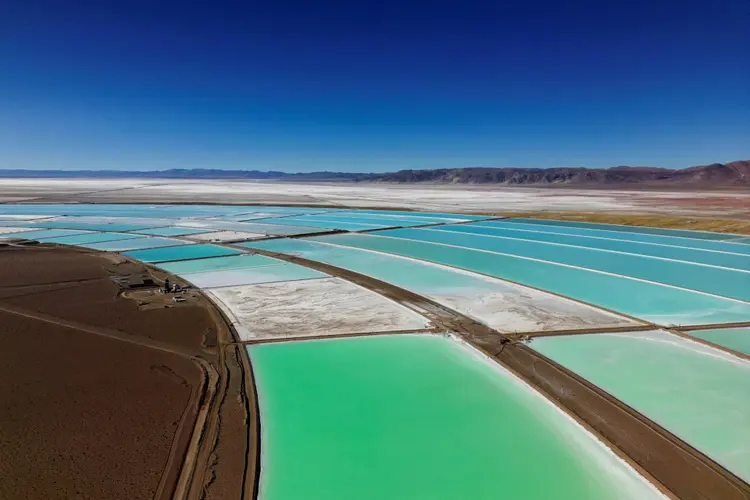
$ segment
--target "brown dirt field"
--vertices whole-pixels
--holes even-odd
[[[73,289],[69,288],[32,291],[25,290],[23,294],[0,297],[0,302],[70,320],[84,322],[90,325],[110,328],[180,346],[195,352],[200,351],[206,337],[211,336],[210,332],[217,328],[213,320],[207,313],[204,307],[183,305],[141,310],[135,300],[117,299],[120,288],[105,277],[96,281],[80,284]],[[75,302],[67,299],[71,292],[75,293]]]
[[[157,282],[164,276],[142,264],[126,261],[122,257],[72,248],[38,245],[26,247],[3,247],[0,251],[0,378],[8,383],[0,384],[0,493],[0,499],[61,499],[76,498],[109,499],[171,498],[179,479],[189,481],[183,490],[202,492],[204,482],[210,482],[224,498],[242,498],[242,484],[247,456],[245,403],[238,391],[246,388],[237,380],[225,397],[223,379],[219,377],[209,399],[201,397],[204,375],[194,356],[223,376],[223,345],[232,341],[231,332],[210,303],[198,292],[187,293],[188,302],[177,304],[152,289],[122,290],[109,277],[122,274],[151,275]],[[216,440],[199,436],[224,436],[216,454],[222,462],[211,477],[208,460]],[[207,427],[195,429],[199,401],[207,414]],[[182,466],[189,455],[196,468],[186,477]],[[223,402],[220,425],[218,417],[219,402]]]
[[[559,212],[524,212],[520,213],[507,213],[503,215],[516,218],[529,218],[604,223],[637,226],[644,226],[674,229],[682,229],[719,232],[750,235],[750,220],[732,219],[702,218],[682,216],[643,215],[629,214],[595,213]]]
[[[178,424],[191,398],[191,388],[199,384],[201,372],[193,363],[176,355],[0,311],[0,338],[4,345],[0,353],[0,423],[0,499],[118,499],[154,498],[168,459]]]
[[[248,440],[248,423],[244,409],[246,401],[243,382],[243,373],[239,356],[239,346],[228,346],[227,351],[227,359],[226,363],[228,379],[227,391],[219,409],[219,417],[221,422],[216,445],[213,451],[212,462],[205,488],[205,500],[241,499],[244,488],[246,464],[244,460],[236,460],[231,457],[247,456]]]
[[[85,280],[105,278],[109,275],[101,266],[92,266],[90,261],[80,257],[83,252],[67,247],[53,247],[36,245],[20,249],[16,247],[8,247],[0,248],[0,275],[3,279],[0,283],[3,288],[14,286],[25,286],[44,283]],[[38,265],[42,258],[42,253],[44,266]]]

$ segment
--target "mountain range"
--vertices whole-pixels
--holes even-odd
[[[514,186],[578,186],[585,187],[642,185],[646,186],[698,188],[703,187],[725,187],[750,188],[750,160],[746,160],[676,169],[621,166],[604,169],[576,168],[466,168],[410,170],[382,173],[313,172],[309,173],[288,173],[275,171],[203,169],[176,169],[156,171],[74,170],[24,170],[0,169],[0,178],[143,178],[166,179],[234,179],[309,182],[359,182],[392,183],[479,184],[492,184]]]

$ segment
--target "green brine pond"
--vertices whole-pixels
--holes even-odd
[[[262,430],[260,496],[262,500],[340,500],[572,499],[639,499],[662,498],[661,493],[579,425],[516,377],[472,348],[449,337],[414,334],[266,344],[248,347],[258,388]]]
[[[536,338],[529,346],[582,376],[648,417],[707,455],[746,481],[750,481],[750,362],[720,350],[661,331],[597,334]]]

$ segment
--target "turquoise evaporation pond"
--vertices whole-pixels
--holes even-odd
[[[137,233],[155,236],[182,236],[212,232],[212,229],[205,229],[172,226],[168,227],[145,229],[136,231]]]
[[[750,321],[750,304],[742,302],[625,278],[583,269],[567,267],[545,262],[525,260],[519,257],[494,254],[459,248],[442,246],[416,241],[368,235],[340,234],[327,236],[314,237],[310,240],[380,251],[430,261],[482,273],[549,291],[632,316],[660,324],[673,325],[706,324]]]
[[[132,250],[137,250],[151,248],[165,247],[183,245],[188,244],[182,240],[156,237],[143,237],[145,238],[132,239],[117,241],[112,241],[100,243],[84,244],[79,245],[84,247],[102,251],[111,251],[122,252]]]
[[[716,349],[661,331],[581,335],[536,338],[530,343],[530,347],[575,372],[648,417],[707,455],[746,481],[750,481],[750,362]]]
[[[671,236],[695,239],[715,240],[720,241],[735,238],[735,234],[685,230],[659,228],[640,226],[633,226],[610,224],[568,221],[535,219],[514,218],[513,221],[531,224],[535,224],[555,226],[572,227],[587,229],[599,229],[630,233],[637,233],[657,235]]]
[[[41,229],[43,230],[26,231],[18,233],[21,238],[32,240],[42,240],[42,239],[76,235],[91,234],[93,233],[91,231],[59,229]],[[8,233],[3,236],[10,236],[16,233]]]
[[[401,229],[380,232],[376,235],[396,237],[510,254],[538,259],[644,279],[742,300],[750,300],[750,272],[705,266],[696,264],[586,248],[492,236],[428,229]]]
[[[279,264],[254,267],[181,274],[180,276],[199,288],[214,288],[276,282],[326,278],[330,276],[328,275],[299,265],[283,262]]]
[[[685,332],[688,335],[699,338],[750,356],[750,327],[744,327],[742,328],[710,329],[706,330],[700,330]]]
[[[211,271],[252,267],[280,264],[282,261],[268,257],[257,255],[243,254],[238,255],[172,262],[161,263],[156,266],[174,274],[180,275],[184,274]]]
[[[557,243],[609,250],[633,253],[644,255],[674,259],[750,271],[750,255],[739,255],[730,253],[656,244],[591,237],[584,235],[568,235],[536,231],[520,230],[513,228],[492,227],[473,224],[451,225],[438,227],[433,230],[449,231],[463,233],[510,237],[533,240],[543,242]]]
[[[532,231],[538,231],[550,233],[600,237],[667,245],[735,253],[746,255],[750,255],[750,245],[744,245],[731,242],[698,239],[673,236],[658,235],[590,228],[584,228],[538,224],[520,222],[519,218],[497,221],[480,221],[481,226],[508,228]]]
[[[266,219],[250,222],[238,222],[211,220],[205,220],[185,222],[180,222],[181,226],[213,229],[214,231],[225,230],[268,234],[273,235],[293,235],[320,232],[325,231],[315,227],[307,227],[296,225],[279,224],[270,221],[276,221],[287,220],[286,219],[267,219],[268,223],[265,223]]]
[[[364,500],[549,499],[591,500],[664,498],[652,486],[565,414],[503,368],[480,357],[477,352],[447,337],[423,335],[384,335],[367,337],[265,344],[247,347],[258,387],[262,435],[260,493],[261,500],[317,500],[350,499]]]
[[[334,229],[338,229],[354,231],[373,229],[377,229],[384,226],[373,224],[368,224],[353,222],[347,222],[324,220],[322,219],[318,220],[311,218],[314,216],[304,216],[300,217],[289,217],[281,219],[267,219],[259,220],[258,222],[262,221],[282,225],[286,224],[321,228],[329,230]]]
[[[94,215],[87,215],[85,216],[67,216],[55,219],[55,222],[71,222],[93,224],[129,224],[141,227],[160,227],[173,224],[175,219],[164,218],[124,216]]]
[[[154,248],[124,252],[125,255],[143,262],[153,263],[160,262],[184,260],[235,255],[242,253],[240,250],[209,244],[191,244],[186,245],[158,248]]]
[[[112,241],[130,240],[132,239],[145,238],[141,235],[125,233],[115,233],[97,232],[95,233],[91,233],[79,235],[67,236],[43,239],[43,243],[50,243],[70,245],[76,245],[107,242]]]
[[[0,224],[0,226],[5,227],[19,227],[21,228],[34,227],[34,220],[3,220]]]
[[[306,216],[299,219],[300,221],[307,220],[320,220],[326,222],[345,222],[358,223],[370,225],[377,227],[413,226],[431,223],[439,223],[444,221],[442,219],[418,218],[402,216],[389,216],[385,215],[379,216],[372,216],[358,215],[354,213],[333,214],[327,213],[326,214]],[[449,220],[446,219],[445,222],[450,222],[457,221],[457,219]]]
[[[301,239],[278,239],[264,241],[241,243],[239,246],[301,256],[307,259],[325,263],[366,275],[418,293],[436,293],[442,290],[448,291],[463,287],[474,288],[482,284],[482,288],[487,288],[486,281],[458,272],[454,272],[432,265],[408,259],[346,247],[340,247]]]
[[[65,229],[76,229],[94,231],[106,231],[117,232],[134,231],[142,229],[146,229],[150,227],[149,225],[139,224],[111,223],[95,223],[79,222],[62,220],[60,221],[40,222],[34,224],[34,227],[54,228]]]

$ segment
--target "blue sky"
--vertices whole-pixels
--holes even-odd
[[[535,167],[645,165],[673,168],[750,158],[750,5],[746,0],[517,2],[433,1],[345,1],[191,2],[10,0],[0,5],[0,168],[133,169],[199,168],[366,171],[483,166]]]

